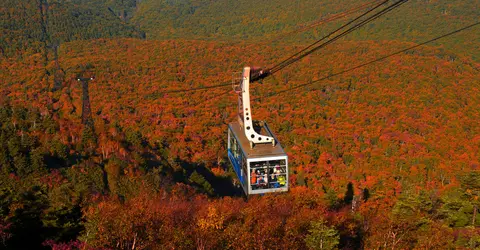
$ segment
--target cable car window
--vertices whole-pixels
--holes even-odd
[[[244,175],[243,177],[242,175],[242,180],[244,188],[245,187],[247,187],[248,181],[248,177],[245,175],[248,173],[247,166],[247,162],[245,158],[246,157],[242,157],[241,165],[242,171]]]
[[[238,159],[238,154],[239,156],[238,150],[238,146],[237,141],[236,141],[234,136],[232,136],[230,137],[231,141],[231,149],[234,156],[234,157]]]
[[[286,160],[273,160],[271,161],[262,161],[250,162],[251,173],[250,174],[250,182],[252,190],[281,188],[287,186]]]
[[[239,145],[237,141],[234,136],[231,136],[230,139],[231,151],[234,157],[237,161],[239,165],[241,164],[243,159],[241,150]]]

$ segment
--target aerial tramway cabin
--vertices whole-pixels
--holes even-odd
[[[238,121],[228,124],[228,156],[232,164],[241,185],[246,195],[261,194],[273,192],[283,192],[288,191],[288,157],[278,141],[266,123],[262,121],[253,121],[250,104],[249,87],[250,79],[254,73],[258,76],[258,72],[245,67],[242,74],[242,79],[234,84],[234,90],[239,95],[238,112]]]

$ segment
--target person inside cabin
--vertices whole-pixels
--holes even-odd
[[[279,187],[282,187],[286,185],[286,178],[284,174],[281,174],[280,168],[275,168],[277,169],[276,171],[277,175],[277,179]]]
[[[257,174],[258,170],[257,169],[257,173],[255,170],[252,170],[251,175],[251,182],[252,188],[258,184]]]
[[[278,187],[277,176],[274,168],[271,168],[270,171],[269,180],[269,184],[271,187],[276,188]]]
[[[265,188],[267,185],[267,179],[265,173],[266,172],[259,172],[258,174],[258,178],[257,183],[260,189],[261,188]]]

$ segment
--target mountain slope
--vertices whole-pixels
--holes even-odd
[[[248,0],[244,1],[225,0],[207,1],[184,0],[180,1],[156,0],[145,0],[138,4],[138,8],[132,21],[146,31],[148,37],[155,39],[184,38],[238,40],[251,40],[267,42],[273,37],[290,32],[305,24],[342,12],[370,1],[359,2],[350,0],[330,1],[319,2],[314,0],[294,1],[279,0],[261,1]],[[348,36],[348,40],[394,40],[418,42],[442,34],[480,19],[480,2],[476,0],[431,1],[419,0],[412,0],[391,13],[370,24],[365,28]],[[460,38],[447,44],[447,48],[458,51],[464,54],[473,54],[477,59],[480,54],[480,32],[471,31]],[[284,42],[304,43],[320,37],[359,13],[318,28],[314,31],[286,38]]]

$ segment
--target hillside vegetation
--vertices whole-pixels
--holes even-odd
[[[328,249],[474,249],[480,247],[480,95],[479,31],[477,27],[362,67],[352,68],[479,20],[478,0],[412,1],[365,28],[301,60],[251,87],[253,119],[266,121],[289,156],[289,192],[245,198],[227,157],[226,124],[236,120],[237,96],[230,85],[233,75],[246,66],[268,67],[278,63],[349,18],[319,26],[316,30],[278,39],[305,23],[311,23],[361,4],[355,1],[273,1],[111,0],[6,1],[0,3],[2,37],[0,41],[0,189],[0,248],[17,249],[315,249],[320,245]],[[82,125],[82,102],[90,99],[92,121]],[[78,77],[90,79],[87,98]],[[193,88],[223,85],[198,92]]]
[[[110,6],[100,1],[70,1],[34,0],[5,0],[0,2],[0,27],[2,35],[0,38],[0,55],[9,57],[27,52],[40,52],[62,43],[75,40],[85,40],[98,38],[125,37],[135,37],[140,38],[145,36],[143,32],[124,22],[122,18],[126,20],[127,12],[131,7],[125,7],[115,4],[113,0]]]
[[[260,85],[254,84],[253,97],[262,97],[253,102],[255,118],[267,120],[289,154],[292,194],[282,198],[271,197],[256,202],[284,202],[289,209],[303,205],[282,199],[297,199],[295,195],[309,193],[315,201],[306,207],[297,226],[302,227],[315,213],[307,207],[321,207],[333,215],[328,219],[343,239],[340,244],[345,247],[359,245],[374,248],[383,240],[388,241],[389,237],[381,235],[382,227],[395,226],[404,237],[394,245],[405,247],[427,244],[419,233],[437,229],[453,247],[476,244],[466,226],[480,224],[474,212],[476,194],[465,191],[472,182],[461,182],[466,178],[478,178],[480,143],[478,121],[480,108],[478,63],[468,58],[457,57],[437,47],[422,48],[308,87],[269,97],[273,94],[351,66],[349,62],[361,63],[389,53],[386,47],[396,50],[408,46],[404,43],[344,42],[335,46],[322,57],[310,57]],[[142,229],[155,220],[186,234],[183,240],[172,240],[173,235],[152,239],[137,234],[147,246],[171,245],[180,248],[192,248],[202,236],[188,233],[205,218],[231,218],[202,226],[206,228],[228,228],[239,231],[239,220],[257,220],[262,212],[247,213],[243,219],[237,219],[235,213],[228,215],[222,199],[211,203],[186,187],[173,188],[172,183],[185,183],[210,196],[235,194],[234,183],[225,153],[225,123],[234,120],[235,98],[233,94],[223,95],[229,88],[174,94],[163,91],[218,84],[220,79],[229,80],[233,68],[254,63],[269,65],[285,54],[291,54],[297,48],[287,46],[280,49],[264,46],[255,46],[255,53],[247,55],[242,52],[253,48],[251,44],[219,45],[215,42],[118,40],[101,39],[87,42],[79,41],[63,44],[59,52],[61,67],[66,69],[65,86],[54,92],[50,91],[54,79],[46,77],[39,55],[20,61],[11,61],[5,66],[11,72],[4,76],[7,102],[16,107],[31,99],[29,107],[49,116],[37,116],[41,120],[52,115],[58,123],[53,131],[60,131],[54,138],[68,154],[59,157],[54,149],[44,151],[45,169],[63,180],[44,191],[48,193],[65,185],[77,185],[70,172],[79,167],[95,169],[97,185],[78,200],[75,190],[67,208],[82,207],[88,219],[76,233],[95,247],[132,244],[135,226],[122,233],[108,230],[123,225],[114,211],[123,211],[124,216],[146,216],[140,209],[131,215],[127,206],[139,206],[152,211],[150,219],[136,222]],[[80,124],[81,88],[74,79],[76,66],[90,64],[89,72],[97,76],[90,89],[95,123],[95,134],[87,134]],[[37,176],[19,171],[17,153],[9,148],[7,160],[12,167],[3,178],[10,176]],[[30,120],[21,129],[10,122],[4,123],[13,134],[33,133],[47,141]],[[180,199],[183,203],[148,203],[141,195],[156,195],[165,191],[168,198],[157,197],[152,199]],[[203,239],[217,247],[232,244],[230,235],[218,232],[219,237]],[[309,233],[297,228],[296,238],[282,243],[283,247],[306,244],[302,239]],[[193,224],[170,224],[169,220],[174,220],[177,209],[187,218],[196,218]],[[363,201],[360,209],[350,213],[343,209],[351,206],[351,194]],[[99,192],[109,194],[110,199],[86,206]],[[125,208],[114,197],[135,197]],[[272,243],[262,237],[251,242],[267,247]],[[289,234],[284,227],[279,227],[270,237]],[[94,233],[94,228],[103,228],[114,238]],[[456,240],[449,238],[454,230],[464,236]],[[243,203],[236,208],[249,210],[252,203]],[[382,209],[385,217],[374,216],[374,209]],[[432,207],[416,206],[417,202],[436,204]],[[358,231],[343,230],[344,226],[359,227]],[[376,229],[365,228],[365,223],[374,223]],[[162,215],[162,209],[170,209],[172,214]],[[19,187],[12,184],[11,190],[14,194]],[[197,209],[184,210],[190,204]],[[261,229],[257,221],[251,227]],[[62,166],[53,173],[55,164]],[[293,218],[289,211],[284,219]],[[264,235],[270,232],[252,230]],[[25,156],[30,161],[39,157]],[[264,211],[277,211],[272,206]],[[409,223],[422,220],[424,224]],[[15,217],[7,217],[7,224]]]
[[[260,1],[251,0],[241,1],[227,0],[207,1],[185,0],[180,1],[158,0],[144,0],[138,4],[138,8],[132,21],[146,31],[148,38],[155,39],[188,38],[207,39],[220,39],[237,41],[245,40],[269,43],[270,39],[294,30],[302,26],[361,5],[362,2],[349,0],[331,1],[317,1],[313,0],[293,1],[282,0]],[[411,0],[398,9],[374,22],[367,27],[347,37],[348,40],[394,40],[420,42],[474,22],[480,20],[480,2],[476,0],[460,0],[446,1],[424,0]],[[474,55],[478,60],[480,48],[480,32],[470,32],[455,40],[445,43],[446,48],[452,49],[467,55]],[[306,33],[283,38],[281,42],[290,43],[303,43],[318,38],[362,12],[358,12],[344,19],[340,19]]]

